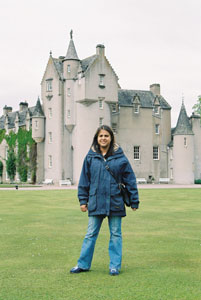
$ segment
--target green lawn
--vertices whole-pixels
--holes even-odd
[[[96,246],[91,272],[70,275],[69,271],[76,263],[88,222],[87,214],[80,212],[75,190],[31,191],[10,190],[6,191],[0,190],[0,300],[79,300],[86,299],[131,300],[135,299],[142,300],[194,300],[201,300],[201,189],[141,189],[140,193],[141,205],[137,213],[127,209],[127,217],[123,219],[123,261],[121,275],[112,277],[108,275],[108,242],[109,238],[107,220],[104,221]]]

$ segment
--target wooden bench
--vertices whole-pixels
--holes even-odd
[[[159,183],[169,183],[170,182],[170,178],[159,178]]]
[[[53,179],[46,179],[41,183],[45,184],[50,185],[48,184],[53,184]]]
[[[146,179],[144,178],[136,178],[137,183],[147,183]]]
[[[59,183],[60,186],[65,185],[69,186],[70,184],[71,186],[71,180],[69,179],[65,179],[67,180],[60,180]]]

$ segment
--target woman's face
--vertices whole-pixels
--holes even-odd
[[[109,149],[109,148],[111,141],[111,137],[108,131],[101,129],[98,135],[97,139],[98,145],[99,143],[100,148],[105,149]]]

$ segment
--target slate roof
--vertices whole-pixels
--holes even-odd
[[[96,59],[97,57],[97,55],[92,55],[94,56],[91,56],[80,61],[83,73],[84,72],[86,72],[89,67],[90,69],[90,67]]]
[[[63,76],[63,64],[61,60],[56,58],[52,58],[54,63],[55,67],[60,79],[61,79],[65,78]]]
[[[40,99],[38,97],[38,100],[36,106],[32,107],[30,107],[26,110],[21,111],[10,112],[7,114],[8,120],[8,129],[15,128],[15,122],[17,114],[18,114],[19,120],[19,127],[25,126],[26,124],[26,120],[27,114],[29,111],[30,117],[35,116],[44,116],[44,114],[40,103]],[[0,129],[4,129],[5,127],[5,122],[6,116],[4,115],[3,114],[0,118]]]
[[[139,98],[141,107],[146,108],[153,108],[153,105],[156,97],[151,91],[135,90],[131,90],[121,89],[118,91],[118,95],[119,105],[122,106],[126,106],[128,107],[133,106],[133,99],[136,94]],[[171,107],[167,102],[162,96],[158,96],[159,104],[160,102],[160,107],[164,109],[171,109]]]
[[[182,104],[179,116],[176,127],[174,130],[172,134],[175,135],[192,135],[194,134],[192,130],[192,126],[191,125],[188,117],[186,111],[184,104],[183,102]]]
[[[75,47],[74,43],[72,38],[71,38],[67,52],[65,59],[66,60],[79,60]]]
[[[0,129],[4,129],[5,116],[4,115],[0,117]]]

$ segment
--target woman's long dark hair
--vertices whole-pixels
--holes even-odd
[[[111,139],[110,146],[108,150],[106,155],[104,156],[107,157],[113,155],[114,151],[114,149],[115,139],[114,134],[112,130],[109,126],[105,125],[101,125],[97,130],[95,134],[93,139],[92,146],[94,148],[96,152],[101,153],[99,144],[98,143],[98,136],[101,130],[103,130],[107,131],[110,135]]]

